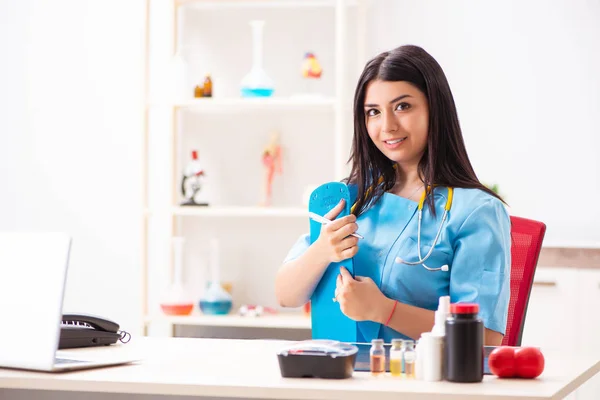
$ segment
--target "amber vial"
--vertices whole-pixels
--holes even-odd
[[[383,344],[383,339],[372,339],[372,345],[370,351],[370,367],[372,375],[379,375],[385,373],[385,350]]]
[[[194,87],[194,96],[195,98],[199,98],[203,97],[203,87],[198,85]]]

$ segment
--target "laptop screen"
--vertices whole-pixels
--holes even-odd
[[[5,324],[9,324],[15,329],[0,329],[0,366],[50,370],[53,364],[59,339],[64,291],[70,251],[71,239],[68,235],[60,233],[36,233],[0,232],[0,313]]]

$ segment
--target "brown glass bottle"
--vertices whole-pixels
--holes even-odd
[[[203,90],[204,90],[202,86],[198,85],[196,85],[194,89],[194,96],[195,98],[199,98],[203,97]]]
[[[208,75],[206,75],[203,86],[203,97],[212,97],[212,81],[209,73]]]

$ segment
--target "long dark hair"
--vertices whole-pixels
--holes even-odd
[[[354,100],[354,133],[350,160],[352,167],[350,174],[346,181],[357,185],[357,202],[353,213],[358,216],[376,202],[387,191],[394,187],[396,180],[396,173],[393,162],[380,152],[368,135],[365,120],[364,102],[367,85],[374,80],[409,82],[422,91],[427,99],[429,111],[429,120],[427,146],[418,166],[418,172],[426,187],[435,185],[459,188],[475,188],[480,189],[503,201],[499,196],[479,181],[472,167],[466,151],[454,101],[447,79],[442,69],[433,57],[420,47],[412,45],[405,45],[388,52],[381,53],[367,63],[360,77],[356,88]],[[427,203],[431,211],[435,215],[433,196],[428,196]],[[373,189],[367,191],[373,182]],[[383,182],[376,184],[381,177]]]

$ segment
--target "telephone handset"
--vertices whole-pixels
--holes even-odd
[[[116,333],[119,329],[119,325],[117,323],[107,319],[87,314],[66,314],[62,316],[62,325],[83,326],[89,326],[95,329],[103,331]]]
[[[124,331],[119,331],[119,326],[116,322],[100,317],[88,314],[65,314],[62,316],[61,329],[61,333],[59,343],[59,349],[97,346],[115,344],[118,340],[126,344],[130,339],[130,334]]]

